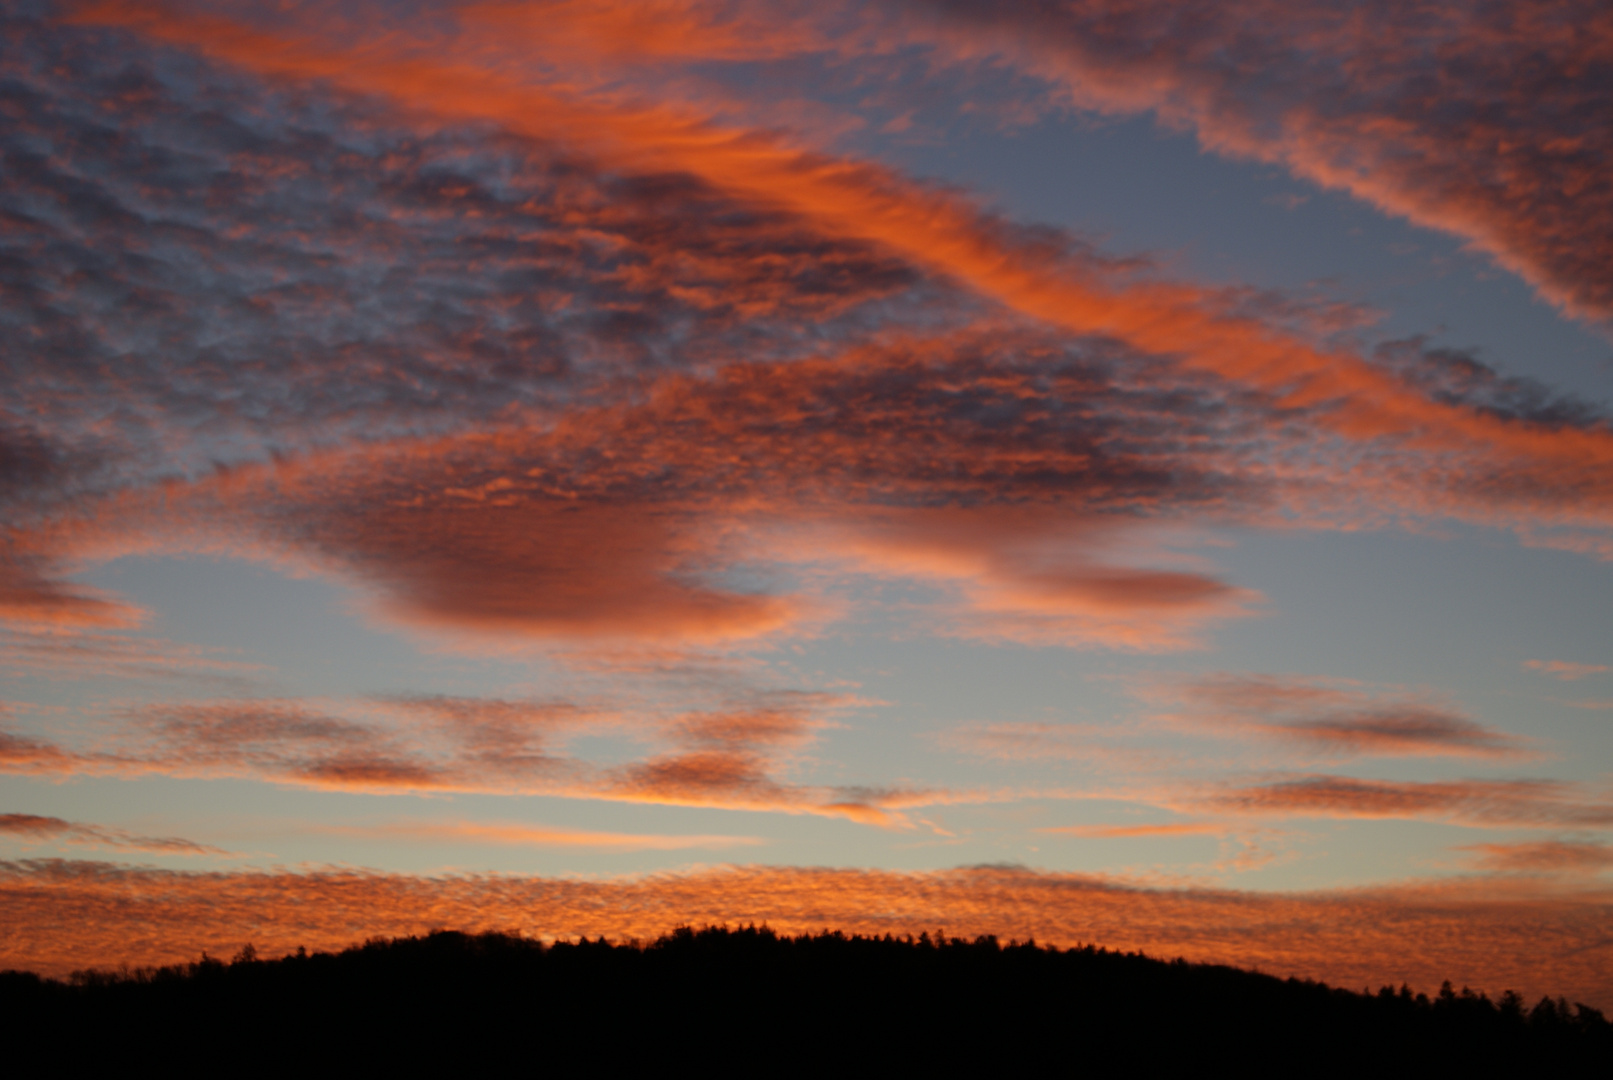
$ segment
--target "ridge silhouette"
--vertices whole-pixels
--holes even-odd
[[[422,937],[376,939],[341,951],[261,959],[249,944],[228,963],[212,957],[169,967],[76,972],[66,982],[15,971],[0,973],[0,1019],[10,1059],[61,1068],[122,1067],[144,1060],[186,1060],[244,1071],[501,1066],[524,1071],[685,1064],[710,1072],[864,1071],[879,1068],[1033,1068],[1062,1075],[1112,1069],[1145,1072],[1210,1064],[1315,1075],[1463,1068],[1485,1072],[1602,1069],[1613,1064],[1613,1027],[1595,1008],[1546,997],[1531,1008],[1510,991],[1497,1000],[1449,985],[1432,997],[1401,987],[1361,993],[1217,965],[1167,961],[1089,946],[1066,949],[980,938],[848,936],[837,931],[791,937],[752,926],[676,930],[651,943],[577,940],[548,944],[507,934],[436,931]]]

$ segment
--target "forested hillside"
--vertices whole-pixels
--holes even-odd
[[[183,967],[79,973],[65,983],[14,971],[0,976],[8,1048],[61,1066],[112,1065],[198,1054],[268,1068],[295,1068],[314,1060],[359,1066],[512,1064],[524,1072],[556,1066],[685,1060],[719,1071],[923,1065],[1024,1066],[1071,1074],[1119,1059],[1141,1068],[1225,1062],[1257,1070],[1299,1069],[1308,1074],[1408,1068],[1606,1068],[1613,1063],[1613,1027],[1594,1009],[1550,998],[1530,1006],[1510,994],[1498,1001],[1447,986],[1433,997],[1389,987],[1367,994],[1228,968],[1104,951],[925,936],[915,939],[849,937],[835,932],[787,939],[765,929],[685,929],[648,944],[586,941],[548,945],[511,936],[446,933],[358,945],[343,952],[259,959],[249,947],[228,963],[211,957]]]

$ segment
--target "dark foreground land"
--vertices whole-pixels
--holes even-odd
[[[635,1072],[725,1074],[861,1073],[901,1069],[1091,1075],[1144,1074],[1221,1065],[1257,1074],[1322,1075],[1427,1074],[1613,1076],[1613,1027],[1595,1010],[1548,998],[1531,1007],[1509,993],[1497,1001],[1448,987],[1432,998],[1386,988],[1369,995],[1219,966],[1171,962],[1091,948],[1065,950],[981,940],[861,938],[834,934],[789,938],[754,929],[680,930],[647,946],[586,942],[548,946],[511,936],[451,933],[370,943],[341,952],[259,960],[248,949],[229,964],[215,959],[171,968],[79,973],[66,983],[17,972],[0,973],[0,1027],[7,1061],[73,1072],[111,1067],[176,1072],[448,1072],[496,1065],[500,1074]]]

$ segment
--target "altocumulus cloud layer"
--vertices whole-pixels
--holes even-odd
[[[1168,124],[1194,130],[1205,146],[1219,153],[1277,163],[1324,187],[1341,189],[1391,212],[1466,238],[1574,314],[1604,322],[1613,316],[1613,202],[1599,178],[1613,162],[1613,138],[1599,118],[1613,89],[1613,18],[1602,4],[1570,0],[1545,3],[1367,2],[1336,4],[1242,3],[1201,10],[1146,0],[1046,0],[1008,7],[969,0],[916,0],[914,11],[937,16],[948,48],[993,57],[1062,83],[1080,104],[1111,112],[1152,111]]]
[[[810,815],[918,831],[928,806],[1105,796],[1192,820],[1111,827],[1108,837],[1224,835],[1298,819],[1419,819],[1476,828],[1606,830],[1613,812],[1595,785],[1518,775],[1547,752],[1429,691],[1237,671],[1155,682],[1141,697],[1143,732],[1220,746],[1201,767],[1164,753],[1091,791],[889,782],[814,759],[852,695],[729,689],[651,703],[498,696],[300,697],[243,657],[136,632],[153,614],[73,574],[130,555],[227,556],[346,585],[369,623],[472,654],[561,655],[574,663],[669,666],[781,649],[908,590],[894,617],[953,641],[1158,653],[1203,647],[1217,627],[1263,613],[1266,598],[1160,539],[1219,527],[1342,529],[1463,522],[1602,557],[1613,555],[1613,427],[1596,409],[1416,342],[1363,342],[1340,306],[1181,281],[1069,233],[1012,222],[969,196],[847,152],[872,124],[934,123],[939,101],[988,124],[1062,108],[1153,114],[1219,153],[1267,162],[1473,242],[1574,316],[1604,321],[1613,309],[1613,226],[1606,193],[1607,16],[1575,5],[1235,5],[1200,14],[1150,2],[829,4],[569,3],[142,4],[13,0],[0,6],[0,669],[33,677],[140,683],[142,697],[96,702],[71,724],[34,702],[0,712],[0,770],[39,778],[177,776],[361,792],[523,795]],[[498,926],[521,897],[558,897],[549,930],[654,934],[667,920],[767,917],[779,928],[872,927],[836,890],[964,930],[1160,947],[1184,904],[1199,934],[1233,912],[1262,912],[1194,954],[1350,981],[1400,979],[1390,960],[1432,926],[1499,927],[1503,901],[1444,919],[1433,892],[1360,898],[1131,893],[1104,882],[985,872],[943,878],[759,873],[600,886],[509,880],[274,875],[172,876],[74,862],[10,867],[10,917],[35,926],[51,895],[93,911],[125,894],[153,913],[130,960],[179,959],[227,934],[251,897],[313,896],[297,934],[266,916],[260,948],[412,930],[406,896],[457,925]],[[1118,764],[1125,756],[1089,729],[985,722],[948,744],[980,759]],[[1472,864],[1497,875],[1593,875],[1607,864],[1598,843],[1579,837],[1481,845]],[[437,838],[667,850],[745,841],[474,824],[438,827]],[[173,854],[213,849],[19,812],[0,822],[7,836]],[[1482,958],[1459,942],[1404,977],[1532,986],[1502,942]],[[1292,927],[1327,919],[1343,939],[1397,909],[1410,921],[1343,968]],[[1415,780],[1344,775],[1350,764],[1438,762],[1507,775]],[[1538,893],[1518,903],[1577,943],[1590,907]],[[112,940],[82,938],[18,962],[82,967]],[[614,923],[564,923],[602,896],[655,913]],[[198,904],[217,928],[183,943],[160,927]],[[1153,923],[1082,922],[1126,899],[1145,898]],[[1576,959],[1538,977],[1603,995]],[[1541,673],[1590,678],[1604,665],[1534,660]],[[604,735],[628,749],[610,760],[583,740]]]
[[[1486,991],[1561,992],[1602,1007],[1612,1000],[1603,929],[1610,910],[1606,892],[1545,892],[1529,886],[1418,888],[1275,897],[1214,890],[1155,890],[1094,877],[987,868],[928,874],[833,870],[731,869],[610,881],[520,878],[508,876],[433,878],[351,872],[309,874],[191,873],[122,868],[103,863],[40,860],[0,863],[0,899],[10,921],[40,928],[13,956],[35,970],[63,974],[93,963],[155,964],[191,961],[200,947],[227,956],[250,940],[266,956],[307,948],[337,948],[378,933],[399,937],[446,925],[539,935],[653,938],[679,924],[764,922],[782,933],[816,932],[827,925],[863,933],[997,934],[1067,946],[1087,942],[1320,979],[1347,986],[1405,982],[1431,991],[1446,977]]]

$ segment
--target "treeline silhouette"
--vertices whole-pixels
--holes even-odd
[[[448,932],[368,943],[342,951],[261,959],[249,945],[229,963],[213,958],[171,967],[78,972],[65,982],[16,971],[0,973],[0,1004],[8,1060],[69,1069],[180,1061],[233,1069],[304,1071],[313,1066],[416,1071],[494,1066],[521,1073],[682,1066],[712,1072],[866,1071],[876,1068],[1033,1069],[1060,1075],[1119,1069],[1141,1073],[1218,1063],[1252,1072],[1334,1075],[1422,1070],[1613,1075],[1613,1027],[1596,1009],[1547,997],[1531,1007],[1511,992],[1496,1000],[1447,985],[1432,997],[1401,988],[1362,993],[1236,969],[1085,947],[1067,949],[943,937],[784,936],[751,927],[678,930],[647,945],[585,940],[547,944],[510,935]]]

